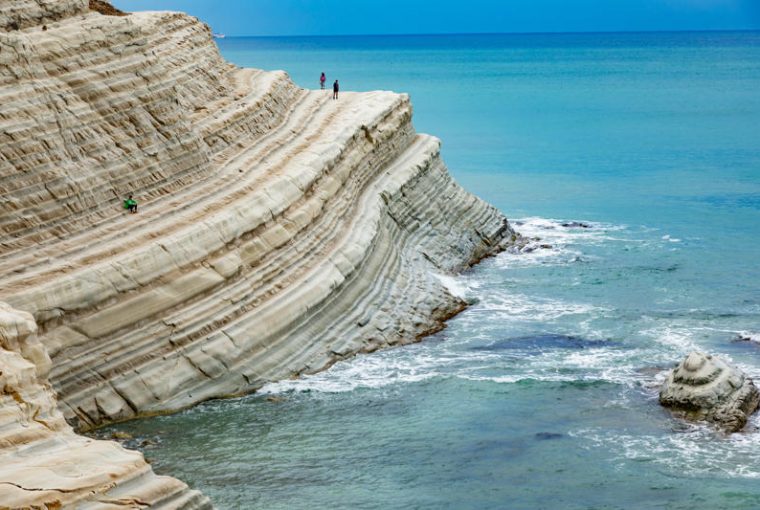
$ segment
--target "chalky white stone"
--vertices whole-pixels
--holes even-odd
[[[49,363],[36,336],[37,329],[30,315],[14,310],[4,303],[0,303],[0,508],[125,508],[204,509],[211,508],[210,501],[198,492],[188,489],[187,485],[173,478],[155,475],[142,454],[124,449],[115,442],[94,440],[75,434],[57,408],[54,391],[40,376],[40,369],[45,370]]]

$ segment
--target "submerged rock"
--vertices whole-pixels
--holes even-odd
[[[538,440],[550,440],[559,439],[564,437],[563,434],[559,433],[543,432],[538,432],[540,433],[536,433],[534,437]]]
[[[740,431],[745,425],[749,416],[757,409],[760,401],[760,394],[751,379],[738,369],[720,358],[699,352],[692,352],[671,372],[661,388],[659,399],[661,404],[672,409],[689,420],[703,420],[712,422],[728,432]]]
[[[474,346],[470,350],[482,351],[519,350],[528,353],[532,353],[539,354],[550,350],[561,349],[581,349],[602,347],[607,343],[603,340],[592,340],[576,336],[550,333],[542,333],[538,334],[507,338],[485,345]]]

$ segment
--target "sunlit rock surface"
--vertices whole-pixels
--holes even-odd
[[[736,432],[745,426],[748,418],[757,408],[760,401],[760,395],[752,380],[737,368],[718,357],[692,351],[668,376],[660,392],[660,401],[662,405],[674,409],[687,418],[695,420],[704,420],[713,422],[728,432]]]
[[[140,453],[127,450],[114,442],[94,440],[75,434],[57,408],[53,389],[40,378],[50,366],[36,338],[36,329],[31,315],[11,309],[4,302],[0,304],[0,508],[143,508],[147,507],[184,509],[211,508],[207,499],[176,479],[156,476]]]
[[[61,489],[61,502],[71,504],[80,488],[91,487],[91,501],[107,494],[149,502],[187,499],[186,508],[207,503],[176,480],[156,478],[138,454],[74,435],[55,408],[53,388],[62,414],[70,424],[82,429],[152,413],[176,410],[207,399],[251,392],[267,382],[318,371],[347,356],[422,339],[466,305],[444,287],[437,275],[457,272],[519,240],[503,215],[453,182],[440,158],[438,139],[415,133],[409,97],[389,92],[345,93],[335,102],[327,92],[299,89],[285,73],[238,68],[222,60],[206,25],[185,14],[162,12],[109,16],[93,11],[81,0],[0,0],[0,298],[16,332],[3,339],[3,376],[11,389],[2,408],[7,424],[3,487],[25,498]],[[73,493],[60,478],[59,462],[77,466]],[[139,201],[138,214],[128,214],[121,204],[130,193]],[[43,464],[53,472],[45,485],[35,474]],[[153,494],[137,496],[137,487],[159,487]]]

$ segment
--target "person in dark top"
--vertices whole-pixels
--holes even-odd
[[[322,72],[320,78],[320,87],[323,91],[325,88],[326,76],[324,72]]]
[[[339,87],[338,79],[337,81],[336,79],[333,85],[333,99],[336,100],[338,99]]]
[[[129,210],[130,213],[137,213],[137,202],[133,199],[133,195],[131,193],[128,198],[124,202],[124,208]]]

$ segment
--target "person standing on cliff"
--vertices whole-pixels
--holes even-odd
[[[338,79],[337,81],[336,79],[333,85],[333,99],[336,100],[338,99],[339,87]]]
[[[325,88],[326,76],[324,72],[321,73],[320,82],[320,86],[321,90],[324,90]]]

